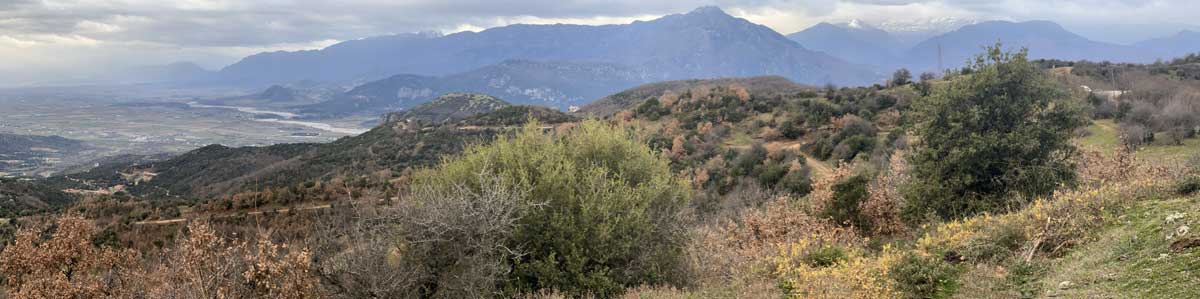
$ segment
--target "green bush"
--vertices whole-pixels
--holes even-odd
[[[827,204],[822,212],[821,216],[829,218],[839,224],[846,224],[854,226],[863,232],[871,232],[871,222],[860,213],[860,204],[868,198],[869,194],[867,187],[869,180],[866,176],[860,175],[856,175],[837,183],[832,187],[833,191],[833,196],[831,202]]]
[[[627,131],[594,121],[586,121],[562,136],[546,133],[532,122],[514,137],[499,139],[490,144],[469,148],[459,156],[448,159],[435,169],[422,171],[414,175],[414,186],[448,190],[461,186],[478,189],[477,179],[483,175],[498,177],[502,183],[524,194],[524,199],[536,207],[520,217],[519,224],[506,244],[509,248],[523,249],[525,254],[507,262],[512,272],[500,283],[509,294],[553,290],[576,295],[589,294],[604,297],[616,296],[626,287],[678,282],[685,239],[681,210],[689,204],[688,186],[671,172],[668,160],[634,139]]]
[[[759,183],[764,186],[772,188],[776,187],[780,181],[784,178],[789,171],[788,168],[790,166],[779,162],[771,162],[764,167],[763,167],[761,172],[758,176]]]
[[[1185,196],[1200,192],[1200,175],[1193,175],[1182,178],[1177,182],[1175,190],[1177,194]]]
[[[848,256],[844,249],[840,247],[832,245],[827,245],[808,252],[804,257],[804,262],[810,266],[815,267],[827,267],[836,265],[841,262],[846,260]]]
[[[949,298],[953,296],[959,286],[958,277],[962,270],[958,267],[945,262],[937,257],[922,257],[916,254],[910,253],[904,257],[890,270],[889,275],[896,283],[896,287],[906,298],[923,299],[934,299]]]
[[[642,117],[652,121],[657,121],[663,116],[669,114],[670,110],[664,107],[662,107],[658,99],[651,97],[636,107],[634,111],[638,117]]]
[[[1085,124],[1081,101],[1071,101],[1063,89],[1027,60],[1027,51],[1008,54],[997,45],[990,48],[965,70],[970,72],[949,81],[946,85],[914,103],[915,132],[921,142],[915,144],[910,160],[914,179],[904,192],[914,201],[906,207],[906,215],[922,216],[931,214],[946,218],[956,218],[1012,207],[1022,202],[1018,196],[1028,198],[1049,195],[1060,186],[1074,182],[1075,172],[1071,157],[1074,150],[1071,133]]]
[[[790,192],[798,196],[804,196],[808,194],[812,191],[812,181],[810,175],[810,170],[806,167],[794,170],[789,170],[787,174],[782,178],[776,186],[776,188]]]

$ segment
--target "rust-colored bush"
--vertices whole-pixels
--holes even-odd
[[[869,198],[859,206],[862,216],[871,222],[872,234],[877,235],[892,235],[905,232],[908,228],[901,219],[900,215],[904,201],[900,188],[909,180],[908,165],[904,152],[895,152],[892,156],[886,169],[868,186]]]
[[[18,232],[14,241],[0,253],[0,272],[5,278],[4,282],[10,298],[133,298],[129,273],[137,268],[137,252],[107,248],[98,248],[92,244],[98,232],[93,223],[78,216],[70,215],[59,218],[52,229],[41,227],[25,227]],[[42,237],[47,231],[53,231],[48,239]]]

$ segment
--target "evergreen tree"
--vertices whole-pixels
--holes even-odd
[[[946,88],[940,88],[914,104],[915,130],[920,139],[911,158],[914,181],[906,189],[906,197],[910,203],[906,208],[906,215],[912,220],[932,214],[945,218],[960,217],[1020,204],[1016,200],[1051,194],[1058,186],[1074,181],[1073,166],[1069,159],[1075,150],[1070,141],[1072,131],[1084,124],[1079,100],[1072,101],[1033,64],[1027,60],[1027,50],[1004,52],[998,43],[968,66],[969,73],[949,81]]]

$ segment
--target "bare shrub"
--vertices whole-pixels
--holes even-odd
[[[860,210],[862,215],[872,223],[873,234],[880,235],[890,235],[905,232],[908,228],[901,219],[900,213],[905,202],[900,189],[909,179],[907,159],[903,150],[893,153],[886,168],[868,187],[869,195],[868,199],[861,204]]]
[[[828,221],[809,216],[801,207],[790,202],[785,198],[768,204],[762,209],[749,210],[738,219],[722,225],[702,228],[696,231],[689,252],[691,267],[696,274],[696,283],[703,285],[715,285],[738,284],[752,286],[749,281],[761,281],[763,274],[754,270],[769,266],[769,259],[778,254],[781,245],[796,242],[808,242],[818,233],[821,237],[818,245],[838,245],[850,247],[854,245],[861,245],[862,241],[852,229],[840,227]]]
[[[833,187],[839,182],[853,175],[853,171],[856,167],[858,163],[844,162],[839,162],[837,166],[832,173],[815,181],[812,186],[812,191],[809,196],[809,211],[824,211],[827,206],[834,200],[834,191]]]
[[[428,186],[416,187],[407,199],[396,206],[385,208],[377,218],[367,219],[357,229],[356,235],[367,237],[356,241],[349,248],[325,261],[321,268],[321,275],[336,291],[339,296],[350,298],[483,298],[498,295],[497,282],[511,271],[508,261],[524,254],[521,250],[507,245],[522,214],[538,204],[523,200],[526,192],[509,188],[499,178],[480,174],[477,180],[469,184],[477,185],[478,189],[462,185],[453,186],[449,191],[441,191]]]
[[[15,240],[0,253],[0,269],[9,298],[133,298],[136,294],[131,274],[138,268],[137,253],[130,250],[117,250],[109,248],[97,248],[92,243],[98,232],[92,222],[72,215],[60,217],[53,229],[41,227],[24,227],[16,234]],[[44,239],[43,234],[53,230],[48,240]]]
[[[218,235],[210,225],[202,222],[193,222],[188,225],[187,237],[179,239],[177,246],[165,252],[162,260],[144,276],[151,281],[148,293],[152,298],[239,298],[252,297],[275,298],[318,298],[322,296],[316,276],[310,273],[310,255],[308,251],[275,244],[263,233],[258,236],[256,242],[229,240]]]
[[[1133,123],[1121,123],[1119,126],[1120,134],[1122,141],[1126,149],[1135,149],[1140,147],[1148,142],[1153,142],[1153,132],[1147,127],[1141,124]]]

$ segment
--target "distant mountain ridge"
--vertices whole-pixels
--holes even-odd
[[[564,110],[572,106],[581,105],[605,95],[646,82],[644,74],[617,65],[594,63],[549,62],[522,60],[510,60],[462,73],[439,77],[405,74],[401,74],[363,84],[336,96],[330,101],[304,107],[302,112],[321,115],[333,115],[363,113],[374,114],[411,108],[448,93],[480,93],[503,98],[513,103],[545,106]]]
[[[1147,51],[1155,55],[1154,58],[1167,60],[1184,56],[1200,52],[1200,32],[1189,30],[1184,30],[1171,36],[1147,40],[1133,45],[1140,49]]]
[[[1029,48],[1031,58],[1050,58],[1068,60],[1114,61],[1125,62],[1145,62],[1148,58],[1132,47],[1093,41],[1067,30],[1054,22],[1044,21],[1011,22],[1006,21],[990,21],[966,26],[957,30],[927,40],[911,48],[906,55],[907,64],[918,70],[935,70],[938,65],[939,45],[943,67],[949,68],[959,67],[982,51],[983,47],[999,42],[1008,48]]]
[[[810,49],[824,52],[844,60],[885,67],[894,67],[898,61],[899,55],[904,49],[903,43],[888,32],[871,26],[862,22],[835,24],[822,22],[802,31],[791,34],[786,37]]]
[[[943,68],[959,68],[985,48],[999,42],[1008,49],[1028,48],[1032,58],[1149,63],[1155,59],[1177,57],[1194,52],[1200,52],[1200,35],[1186,30],[1175,36],[1151,40],[1132,46],[1114,44],[1095,41],[1069,31],[1060,25],[1050,21],[986,21],[982,22],[963,22],[961,27],[929,38],[908,47],[900,32],[889,32],[864,23],[844,24],[820,23],[788,37],[807,47],[829,53],[843,59],[889,69],[904,67],[914,71],[939,71]]]
[[[342,81],[373,77],[380,78],[397,74],[416,74],[424,76],[443,76],[459,73],[510,60],[530,60],[612,64],[637,70],[648,81],[679,79],[766,75],[781,75],[798,82],[818,84],[829,82],[856,84],[875,82],[882,76],[870,70],[800,46],[768,28],[727,14],[716,7],[704,7],[685,14],[669,15],[656,20],[620,25],[587,26],[581,25],[513,25],[489,29],[479,32],[464,32],[441,36],[407,34],[343,42],[320,50],[263,53],[250,56],[219,71],[223,79],[241,82],[277,83],[304,79]]]

